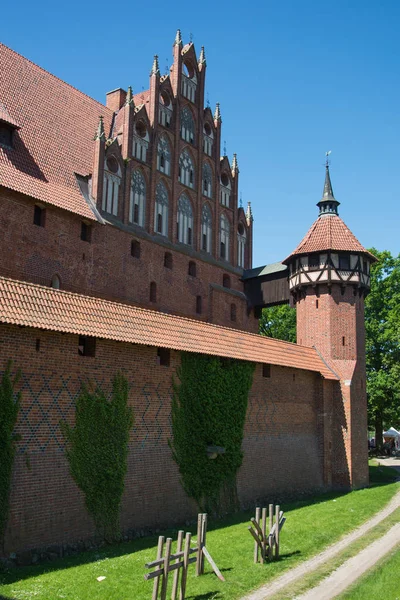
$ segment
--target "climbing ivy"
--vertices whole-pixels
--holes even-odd
[[[182,483],[186,493],[196,501],[200,509],[219,514],[237,508],[236,485],[236,474],[242,462],[243,456],[241,448],[249,393],[251,387],[254,368],[254,363],[190,353],[181,353],[181,365],[178,371],[179,382],[174,382],[174,393],[172,405],[172,429],[173,437],[169,443],[182,478]],[[214,459],[209,458],[209,447],[218,447],[226,450]]]
[[[84,494],[86,506],[95,523],[98,532],[109,542],[119,538],[119,513],[127,465],[129,433],[134,421],[132,408],[128,407],[128,381],[122,374],[118,373],[113,379],[111,399],[108,399],[100,388],[91,391],[84,385],[76,403],[75,428],[64,422],[60,425],[67,442],[67,455],[72,476]]]
[[[9,361],[3,374],[0,385],[0,540],[3,540],[8,516],[12,470],[18,436],[14,434],[14,430],[20,405],[21,396],[21,392],[16,393],[15,389],[20,377],[19,371],[12,379],[11,372],[11,361]]]

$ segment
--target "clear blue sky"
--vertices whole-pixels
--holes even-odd
[[[207,89],[211,106],[220,101],[228,157],[237,151],[240,171],[240,188],[244,204],[251,200],[255,219],[254,248],[254,266],[282,260],[297,244],[317,216],[316,202],[321,198],[324,175],[324,152],[331,149],[331,177],[341,216],[362,244],[400,253],[399,185],[400,65],[400,0],[286,0],[242,2],[218,2],[207,0],[192,3],[154,2],[109,2],[88,0],[59,3],[17,1],[2,5],[2,42],[99,101],[105,102],[105,93],[113,88],[133,85],[135,93],[148,88],[148,75],[154,54],[159,54],[162,73],[171,60],[171,48],[177,27],[182,30],[184,44],[192,33],[197,54],[205,45],[207,61]]]

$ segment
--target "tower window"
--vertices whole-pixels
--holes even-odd
[[[196,264],[194,261],[190,261],[189,263],[188,270],[188,274],[193,277],[196,277],[196,273],[197,269],[196,268]]]
[[[237,315],[237,311],[236,306],[235,304],[231,304],[230,309],[230,318],[232,322],[236,322]]]
[[[150,285],[150,302],[151,302],[155,303],[157,300],[157,287],[155,282],[151,282]]]
[[[139,259],[141,255],[141,249],[140,242],[139,242],[136,240],[132,240],[131,245],[131,256],[133,256],[135,258]]]
[[[339,270],[350,270],[350,256],[348,255],[343,254],[339,254]]]
[[[320,258],[319,254],[313,254],[315,255],[310,255],[308,259],[308,264],[309,270],[316,270],[320,268]]]
[[[45,226],[45,218],[46,210],[43,208],[35,204],[34,209],[34,216],[33,223],[38,226],[43,227]]]
[[[202,298],[201,296],[197,296],[196,299],[196,312],[197,314],[201,314],[202,312]]]
[[[61,285],[60,278],[57,276],[59,275],[53,275],[51,282],[51,287],[54,289],[60,289]]]
[[[87,336],[79,336],[78,347],[78,351],[79,355],[84,356],[94,357],[96,348],[96,338]]]
[[[157,361],[159,365],[164,366],[170,366],[170,350],[166,348],[158,348],[157,351]]]
[[[91,226],[84,222],[82,222],[81,225],[81,240],[90,243],[91,241]]]
[[[230,289],[231,285],[230,275],[224,274],[223,277],[223,287],[226,288]]]
[[[270,378],[271,376],[271,371],[270,364],[264,363],[263,366],[263,377],[266,378]]]
[[[170,269],[174,268],[173,267],[173,258],[171,253],[170,252],[166,252],[164,256],[164,267]]]

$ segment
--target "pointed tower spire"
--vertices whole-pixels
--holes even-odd
[[[251,207],[251,202],[248,202],[246,211],[245,215],[248,226],[253,222],[253,215]]]
[[[182,44],[181,30],[179,28],[176,33],[175,39],[174,41],[174,45],[176,45],[181,46]]]
[[[159,76],[160,76],[160,72],[158,60],[158,55],[154,55],[154,58],[152,68],[150,72],[150,77],[154,75]]]
[[[237,154],[235,153],[233,154],[232,167],[232,174],[234,175],[239,172],[237,157]]]
[[[325,179],[322,199],[317,204],[320,210],[319,216],[332,215],[338,215],[338,207],[340,203],[336,200],[334,196],[330,177],[329,166],[329,162],[328,157],[330,152],[326,153],[325,175]]]
[[[104,127],[103,116],[100,116],[99,121],[99,122],[95,135],[94,140],[105,140],[105,132]]]
[[[203,47],[202,45],[198,61],[199,66],[202,65],[206,66],[206,61],[204,45]]]
[[[218,121],[219,122],[221,121],[220,104],[221,103],[216,103],[216,107],[214,115],[214,121]]]
[[[125,105],[134,106],[133,93],[132,87],[130,86],[129,85],[125,102]]]

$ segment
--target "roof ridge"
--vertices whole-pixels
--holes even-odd
[[[2,47],[9,51],[18,56],[43,72],[75,91],[96,103],[101,107],[103,111],[109,111],[111,116],[114,113],[105,105],[100,102],[94,98],[90,96],[76,87],[67,82],[56,75],[45,69],[33,61],[6,45],[0,42],[0,48]]]

